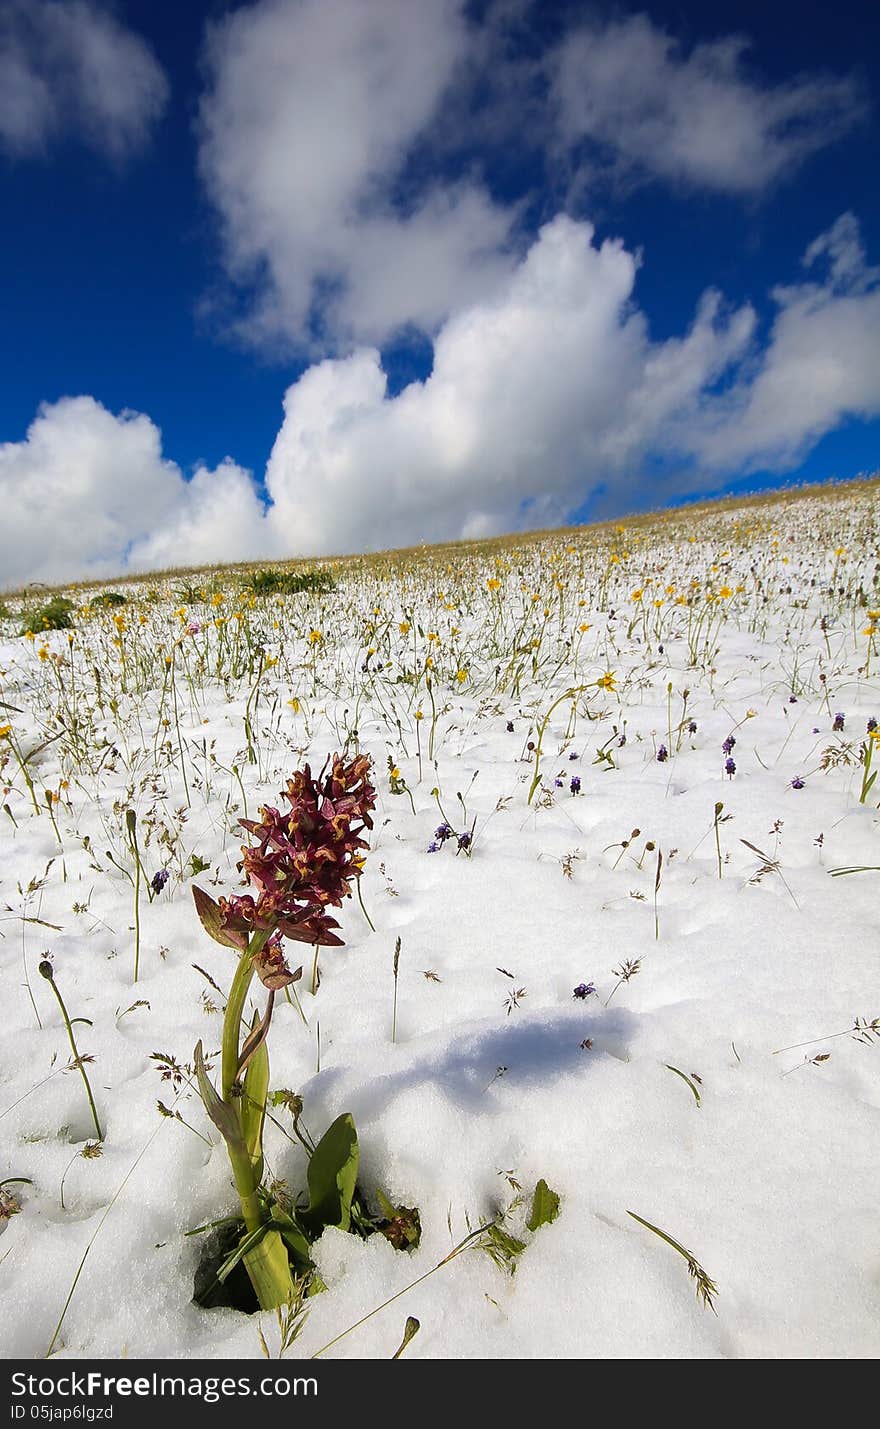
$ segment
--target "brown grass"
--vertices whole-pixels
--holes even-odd
[[[620,516],[584,525],[516,532],[478,540],[458,540],[350,555],[336,555],[318,558],[303,557],[162,569],[53,585],[40,583],[4,590],[4,598],[35,602],[56,592],[83,593],[139,583],[208,578],[217,583],[249,575],[264,568],[292,571],[321,567],[343,576],[347,570],[378,569],[428,558],[432,563],[446,556],[459,558],[480,555],[488,556],[514,548],[521,549],[551,538],[602,542],[615,535],[621,525],[632,531],[655,527],[668,538],[671,528],[686,522],[692,535],[695,522],[728,511],[786,509],[804,500],[818,497],[877,496],[880,492],[880,471],[864,477],[785,487],[763,492],[714,498],[670,508]]]

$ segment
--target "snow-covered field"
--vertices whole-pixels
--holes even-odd
[[[326,1291],[313,1296],[289,1358],[307,1357],[443,1260],[468,1233],[511,1207],[501,1227],[523,1243],[512,1274],[477,1244],[327,1350],[328,1356],[390,1358],[411,1315],[421,1322],[406,1357],[866,1357],[880,1352],[880,781],[868,793],[869,722],[880,718],[880,529],[876,484],[527,539],[334,563],[335,592],[257,597],[232,572],[75,591],[74,629],[21,638],[17,600],[0,626],[2,759],[0,1181],[4,1180],[0,1242],[5,1354],[85,1356],[257,1357],[280,1348],[275,1316],[195,1306],[192,1280],[205,1240],[184,1233],[237,1210],[227,1153],[190,1080],[195,1042],[216,1054],[236,955],[205,937],[189,890],[195,881],[215,897],[241,891],[239,816],[273,804],[293,770],[337,751],[372,755],[378,803],[360,890],[340,911],[344,948],[323,948],[315,995],[310,947],[288,945],[290,964],[306,963],[297,1001],[279,996],[269,1038],[271,1086],[303,1097],[302,1122],[316,1140],[342,1111],[353,1114],[360,1142],[360,1190],[419,1210],[423,1235],[416,1250],[329,1229],[314,1250]],[[306,1156],[283,1106],[266,1132],[267,1179],[284,1180],[294,1202],[305,1186]],[[553,1223],[524,1229],[539,1178],[561,1197]],[[83,1061],[76,1068],[53,987],[38,971],[48,952]],[[136,877],[130,810],[141,856],[138,980],[134,982]],[[127,604],[102,607],[88,600],[104,588],[124,592]],[[395,942],[400,938],[396,1039],[392,1041]],[[80,1070],[90,1080],[103,1141],[98,1140]],[[697,1295],[702,1272],[717,1287],[713,1308]],[[677,1240],[689,1261],[628,1211]]]

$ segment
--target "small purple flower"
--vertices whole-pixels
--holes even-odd
[[[690,720],[688,727],[688,732],[692,735],[696,733],[698,728],[696,721]]]
[[[795,695],[791,695],[788,702],[791,704],[797,703],[797,699]]]
[[[725,755],[729,756],[736,744],[736,740],[733,735],[729,735],[723,743],[722,748]]]
[[[577,760],[579,756],[576,752],[572,752],[569,756],[569,761],[573,761]]]
[[[554,780],[554,784],[556,788],[564,788],[564,780],[558,777]]]
[[[625,734],[621,734],[618,739],[617,743],[619,748],[621,748],[625,746],[627,742],[627,738]]]
[[[736,764],[732,758],[727,758],[725,765],[725,771],[731,779],[736,774]]]
[[[579,776],[573,776],[570,784],[570,788],[572,795],[579,795],[581,791],[581,781]]]
[[[811,730],[814,735],[820,733],[819,727],[815,727]]]
[[[438,845],[443,843],[448,839],[453,836],[454,832],[452,828],[447,823],[442,823],[435,831],[434,837],[438,841]]]
[[[154,894],[160,894],[169,880],[170,875],[168,869],[161,869],[155,873],[151,881],[151,886]]]
[[[466,851],[470,848],[472,841],[472,836],[470,832],[466,831],[458,836],[457,843],[459,851]]]
[[[845,717],[843,713],[837,712],[834,716],[833,724],[832,728],[834,732],[844,732]]]
[[[506,726],[507,732],[514,733],[514,726],[513,721],[508,720]]]
[[[431,841],[427,847],[426,851],[429,853],[434,853],[439,851],[441,845],[435,841]]]
[[[186,633],[189,635],[195,635],[201,632],[201,623],[193,621],[188,623],[186,627]]]
[[[799,777],[801,776],[796,776],[791,782],[790,787],[795,790],[799,790],[805,788],[805,781]]]
[[[573,998],[583,1000],[596,993],[596,989],[593,983],[581,983],[573,989]]]
[[[876,718],[870,717],[867,722],[866,730],[868,734],[873,733],[877,729],[878,725]]]
[[[661,743],[656,756],[657,762],[665,762],[668,758],[668,751],[665,745]]]

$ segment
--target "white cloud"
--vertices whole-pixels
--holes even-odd
[[[593,246],[593,228],[561,216],[545,228],[501,294],[451,317],[437,336],[432,375],[389,400],[377,350],[365,350],[311,367],[285,397],[285,419],[267,467],[267,487],[273,503],[270,520],[303,551],[330,552],[481,534],[564,520],[601,482],[625,488],[651,445],[662,439],[669,421],[696,402],[702,389],[748,348],[754,317],[747,308],[724,318],[717,296],[705,299],[691,330],[682,340],[652,345],[643,317],[631,304],[637,261],[617,240]]]
[[[612,162],[624,171],[734,194],[755,194],[791,172],[809,156],[846,132],[859,117],[863,108],[859,87],[849,78],[809,75],[765,87],[749,75],[744,60],[750,42],[739,35],[697,45],[688,54],[645,14],[574,29],[563,41],[556,57],[554,92],[562,140],[572,146],[584,141],[611,156]],[[597,155],[587,151],[587,173]]]
[[[4,0],[0,20],[0,147],[16,158],[43,154],[54,139],[73,135],[117,161],[142,148],[168,100],[168,83],[148,44],[93,0]]]
[[[880,415],[880,268],[867,266],[858,225],[853,214],[846,214],[807,248],[803,261],[807,268],[827,259],[828,275],[825,282],[807,282],[774,290],[777,312],[767,343],[754,370],[741,377],[724,396],[705,403],[688,436],[695,456],[708,467],[727,471],[782,470],[795,466],[822,436],[850,417],[869,419]]]
[[[493,0],[479,17],[463,0],[255,0],[209,27],[206,48],[207,87],[200,110],[200,166],[205,185],[220,218],[224,258],[240,307],[229,325],[248,341],[315,356],[350,352],[357,345],[385,346],[411,326],[433,336],[449,316],[500,291],[522,251],[521,219],[535,175],[565,176],[573,208],[609,168],[629,181],[646,177],[745,197],[762,192],[851,127],[864,111],[862,92],[852,78],[809,74],[774,84],[763,83],[746,66],[747,40],[734,35],[684,51],[645,14],[577,26],[550,50],[533,26],[541,10],[535,0]],[[491,196],[477,164],[490,158],[511,177],[511,153],[524,157],[519,202]]]
[[[491,297],[464,307],[443,324],[435,340],[433,373],[390,398],[377,348],[313,364],[285,393],[284,419],[267,467],[265,507],[248,473],[229,460],[186,481],[177,466],[162,457],[160,432],[145,415],[113,415],[87,396],[44,407],[23,441],[0,447],[0,566],[8,583],[158,567],[382,548],[563,522],[592,496],[617,513],[665,500],[684,483],[706,490],[750,469],[784,470],[845,418],[880,416],[880,272],[867,266],[855,218],[845,215],[805,251],[810,280],[775,290],[776,315],[764,343],[751,305],[730,309],[717,291],[704,294],[689,329],[678,338],[655,342],[634,299],[638,260],[618,239],[596,244],[593,228],[561,215],[544,227],[520,265]]]
[[[0,444],[0,505],[5,515],[0,527],[0,567],[5,585],[106,575],[169,564],[198,564],[257,555],[270,544],[259,500],[247,472],[228,460],[212,472],[201,467],[189,483],[176,465],[162,457],[160,432],[147,416],[130,412],[115,416],[90,397],[66,398],[41,409],[22,442]]]
[[[503,252],[513,215],[494,204],[476,177],[445,182],[436,175],[418,180],[405,168],[467,55],[468,29],[458,0],[261,0],[233,13],[209,31],[207,50],[210,84],[201,109],[201,168],[209,192],[221,215],[228,265],[235,276],[256,281],[260,295],[246,328],[255,339],[285,336],[326,348],[350,341],[381,342],[410,323],[431,331],[452,311],[491,289],[511,267]]]

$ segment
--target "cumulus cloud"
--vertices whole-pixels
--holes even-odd
[[[776,85],[760,85],[744,64],[750,41],[740,35],[694,46],[688,54],[644,13],[619,20],[579,28],[567,36],[557,52],[554,92],[562,138],[570,144],[587,143],[587,165],[591,160],[590,145],[605,153],[621,169],[707,189],[735,194],[755,194],[794,171],[807,157],[844,134],[862,114],[863,100],[858,85],[850,78],[808,74]]]
[[[768,341],[754,369],[736,381],[725,395],[705,404],[690,426],[688,437],[694,455],[707,467],[746,472],[762,469],[783,470],[795,466],[824,434],[851,417],[870,419],[880,415],[880,268],[867,266],[857,221],[852,214],[843,214],[831,228],[807,247],[803,263],[810,269],[825,261],[828,271],[825,279],[774,289],[777,310]]]
[[[866,267],[855,220],[848,214],[807,250],[808,263],[829,262],[827,279],[775,290],[776,316],[765,344],[759,341],[757,314],[749,304],[730,311],[717,291],[705,293],[689,330],[682,337],[655,343],[633,299],[637,261],[617,240],[596,246],[591,226],[560,216],[545,228],[500,295],[451,317],[436,338],[432,375],[389,399],[378,351],[368,349],[311,367],[285,395],[285,418],[266,471],[272,516],[282,546],[317,552],[342,551],[496,532],[564,520],[599,489],[617,510],[668,498],[656,468],[674,471],[676,484],[720,485],[735,472],[789,467],[846,417],[880,414],[880,287],[876,271]]]
[[[0,444],[0,506],[5,514],[0,529],[0,568],[5,586],[105,575],[172,564],[202,564],[257,556],[271,544],[263,517],[263,508],[248,473],[227,459],[213,472],[201,467],[188,482],[175,464],[162,456],[160,431],[146,415],[125,412],[116,417],[91,397],[81,396],[42,407],[22,442]]]
[[[207,85],[200,111],[200,167],[207,191],[220,217],[226,265],[244,303],[231,325],[250,342],[291,346],[309,355],[345,353],[358,345],[386,346],[413,326],[432,337],[448,316],[500,289],[522,254],[521,221],[530,193],[507,186],[504,201],[490,192],[478,165],[487,155],[511,177],[510,153],[527,154],[526,172],[568,176],[569,199],[578,205],[610,167],[615,172],[750,197],[766,189],[851,127],[863,110],[861,91],[851,78],[810,74],[777,84],[762,83],[746,66],[747,40],[734,35],[684,51],[645,14],[581,25],[548,50],[532,25],[540,10],[528,0],[496,0],[479,13],[461,0],[255,0],[210,27],[206,47]]]
[[[635,300],[639,259],[617,239],[597,243],[593,227],[561,215],[543,227],[527,254],[491,297],[469,304],[447,319],[436,336],[431,376],[390,397],[380,353],[371,346],[313,364],[286,392],[282,424],[267,467],[265,504],[248,473],[228,459],[213,472],[201,467],[189,480],[162,454],[160,433],[148,416],[110,413],[89,397],[67,399],[41,411],[24,441],[0,447],[0,566],[9,582],[298,554],[325,555],[562,523],[594,496],[617,513],[663,502],[689,482],[704,491],[750,469],[785,470],[843,419],[880,415],[880,272],[866,263],[857,222],[848,214],[806,248],[804,281],[774,290],[775,316],[765,337],[752,305],[731,308],[717,291],[705,292],[685,333],[657,342]]]
[[[719,297],[707,295],[688,334],[676,341],[652,345],[643,316],[631,305],[637,262],[618,240],[594,245],[592,227],[561,216],[547,225],[501,293],[450,318],[436,337],[432,375],[389,399],[378,351],[369,349],[313,366],[287,391],[284,421],[266,470],[274,523],[302,548],[322,552],[498,532],[519,526],[561,522],[599,483],[624,483],[672,418],[695,403],[702,389],[747,349],[754,324],[749,308],[724,315]]]
[[[164,73],[147,43],[92,0],[4,0],[0,15],[0,149],[17,158],[43,154],[57,137],[73,135],[118,162],[143,146],[167,102],[168,86]]]
[[[417,176],[407,168],[467,53],[468,33],[461,0],[369,0],[261,0],[211,27],[207,47],[209,86],[201,107],[201,170],[209,192],[221,216],[228,264],[235,277],[256,280],[259,295],[246,327],[252,337],[270,339],[283,334],[303,344],[331,348],[347,342],[383,342],[410,324],[431,331],[451,312],[491,289],[509,270],[512,261],[504,255],[513,213],[495,204],[477,177]]]

